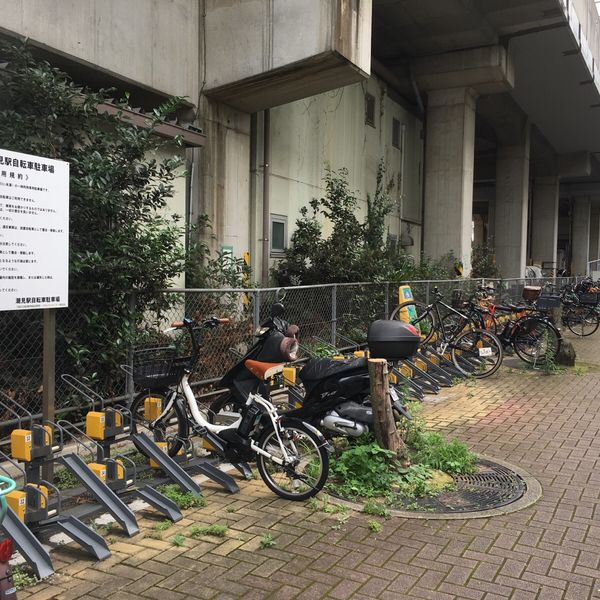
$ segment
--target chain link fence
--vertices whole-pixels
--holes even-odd
[[[60,379],[61,373],[69,373],[86,380],[105,398],[126,401],[134,390],[128,375],[120,368],[120,364],[132,365],[134,349],[181,343],[181,353],[187,352],[184,339],[178,340],[161,332],[172,322],[188,316],[197,321],[212,316],[230,316],[231,324],[205,332],[199,364],[192,380],[196,386],[210,389],[252,343],[254,330],[268,317],[272,305],[278,298],[277,288],[264,289],[170,290],[164,292],[167,308],[141,315],[136,314],[135,295],[128,298],[129,315],[115,315],[115,319],[130,318],[132,330],[129,341],[95,339],[93,314],[111,308],[94,306],[94,298],[84,294],[71,294],[69,308],[57,311],[55,363],[56,367],[56,408],[58,415],[77,421],[89,407],[86,400],[75,394]],[[320,346],[350,348],[365,341],[368,324],[375,319],[387,318],[399,302],[398,283],[383,282],[290,287],[285,290],[285,319],[300,326],[300,339],[306,355],[318,350]],[[0,314],[0,328],[4,341],[0,354],[0,390],[14,399],[27,411],[37,414],[41,413],[43,385],[43,311],[5,311]],[[405,283],[411,286],[415,300],[429,303],[436,288],[450,301],[453,289],[461,289],[468,295],[483,284],[495,287],[496,301],[520,299],[523,285],[542,285],[547,292],[558,292],[563,285],[574,280],[568,278],[545,279],[414,281]],[[7,427],[15,422],[13,413],[0,406],[0,421]]]

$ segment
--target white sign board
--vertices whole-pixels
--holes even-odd
[[[69,166],[67,162],[0,149],[0,310],[52,308],[68,306],[68,245],[69,223]]]

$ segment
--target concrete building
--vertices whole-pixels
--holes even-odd
[[[204,146],[188,148],[188,181],[175,200],[190,220],[207,213],[213,222],[215,247],[238,255],[249,251],[255,279],[262,279],[288,242],[301,207],[322,193],[325,167],[346,167],[361,198],[374,191],[378,162],[384,160],[397,204],[388,220],[389,232],[410,252],[438,257],[452,250],[469,272],[473,240],[493,246],[503,276],[523,276],[527,263],[584,273],[600,249],[600,167],[596,160],[600,135],[600,22],[594,0],[211,0],[0,0],[0,30],[8,36],[26,36],[47,58],[90,86],[112,85],[131,92],[132,103],[146,109],[170,95],[185,96],[190,106],[185,118],[204,130]]]

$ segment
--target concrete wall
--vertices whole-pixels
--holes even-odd
[[[356,84],[271,109],[271,143],[270,214],[288,215],[288,243],[302,206],[307,206],[311,199],[323,196],[325,168],[328,163],[334,169],[347,167],[350,178],[350,189],[356,190],[359,201],[358,217],[361,221],[366,213],[366,194],[374,195],[379,160],[383,159],[387,167],[387,179],[395,183],[390,195],[397,203],[387,221],[390,233],[397,235],[401,233],[401,215],[412,224],[404,223],[404,233],[415,239],[415,245],[407,249],[418,256],[420,252],[422,132],[422,122],[389,96],[385,84],[373,77],[364,84]],[[260,273],[260,240],[262,236],[262,170],[256,172],[251,212],[256,216],[252,224],[253,239],[249,240],[254,273]],[[392,125],[394,117],[405,126],[404,143],[404,167],[402,159],[402,149],[392,146]],[[375,95],[376,102],[374,127],[365,123],[365,92]],[[262,134],[259,134],[256,146],[256,164],[262,165]],[[248,247],[234,245],[236,255],[240,254]],[[402,198],[400,192],[402,174],[404,179]]]
[[[371,0],[239,0],[207,0],[202,34],[205,38],[202,48],[205,58],[202,62],[204,69],[204,90],[210,97],[249,112],[254,112],[342,86],[367,77],[370,71],[371,29]]]
[[[141,84],[172,95],[188,96],[193,103],[197,103],[199,72],[199,31],[200,3],[194,0],[0,0],[0,28],[27,37],[36,42]]]

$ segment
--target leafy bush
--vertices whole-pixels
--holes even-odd
[[[394,182],[385,182],[385,166],[382,160],[378,168],[375,193],[367,196],[367,212],[364,222],[357,220],[358,199],[355,193],[350,190],[347,169],[343,168],[336,172],[327,167],[325,178],[325,197],[311,200],[308,206],[303,207],[284,258],[272,271],[273,278],[278,285],[302,285],[349,282],[376,281],[401,281],[423,279],[453,278],[455,261],[451,253],[434,262],[423,255],[418,265],[412,256],[391,242],[386,232],[385,219],[393,210],[394,204],[390,196]],[[331,234],[324,239],[321,218],[330,223]]]
[[[58,322],[58,348],[66,353],[70,363],[62,368],[78,374],[93,374],[92,381],[108,383],[124,359],[145,313],[166,308],[167,297],[161,292],[184,267],[183,231],[177,215],[166,215],[167,200],[173,195],[173,182],[182,172],[181,139],[165,140],[155,135],[154,128],[177,109],[180,100],[172,99],[155,109],[148,129],[136,127],[118,115],[110,115],[97,108],[108,99],[109,91],[91,92],[75,84],[68,75],[44,61],[34,59],[26,47],[3,43],[0,47],[0,62],[6,63],[0,71],[0,145],[7,149],[67,161],[70,165],[70,289],[88,292],[76,298],[77,314]],[[135,293],[136,312],[132,310],[130,293]],[[127,97],[118,106],[127,108]],[[154,158],[161,153],[165,158]]]
[[[495,260],[494,249],[485,244],[480,246],[474,246],[472,251],[471,264],[471,277],[476,278],[501,278],[501,274]]]
[[[414,451],[411,458],[416,462],[441,471],[451,474],[462,474],[473,473],[475,470],[476,456],[470,452],[465,444],[456,439],[449,442],[444,439],[441,434],[434,432],[425,432],[414,439],[413,444]]]

